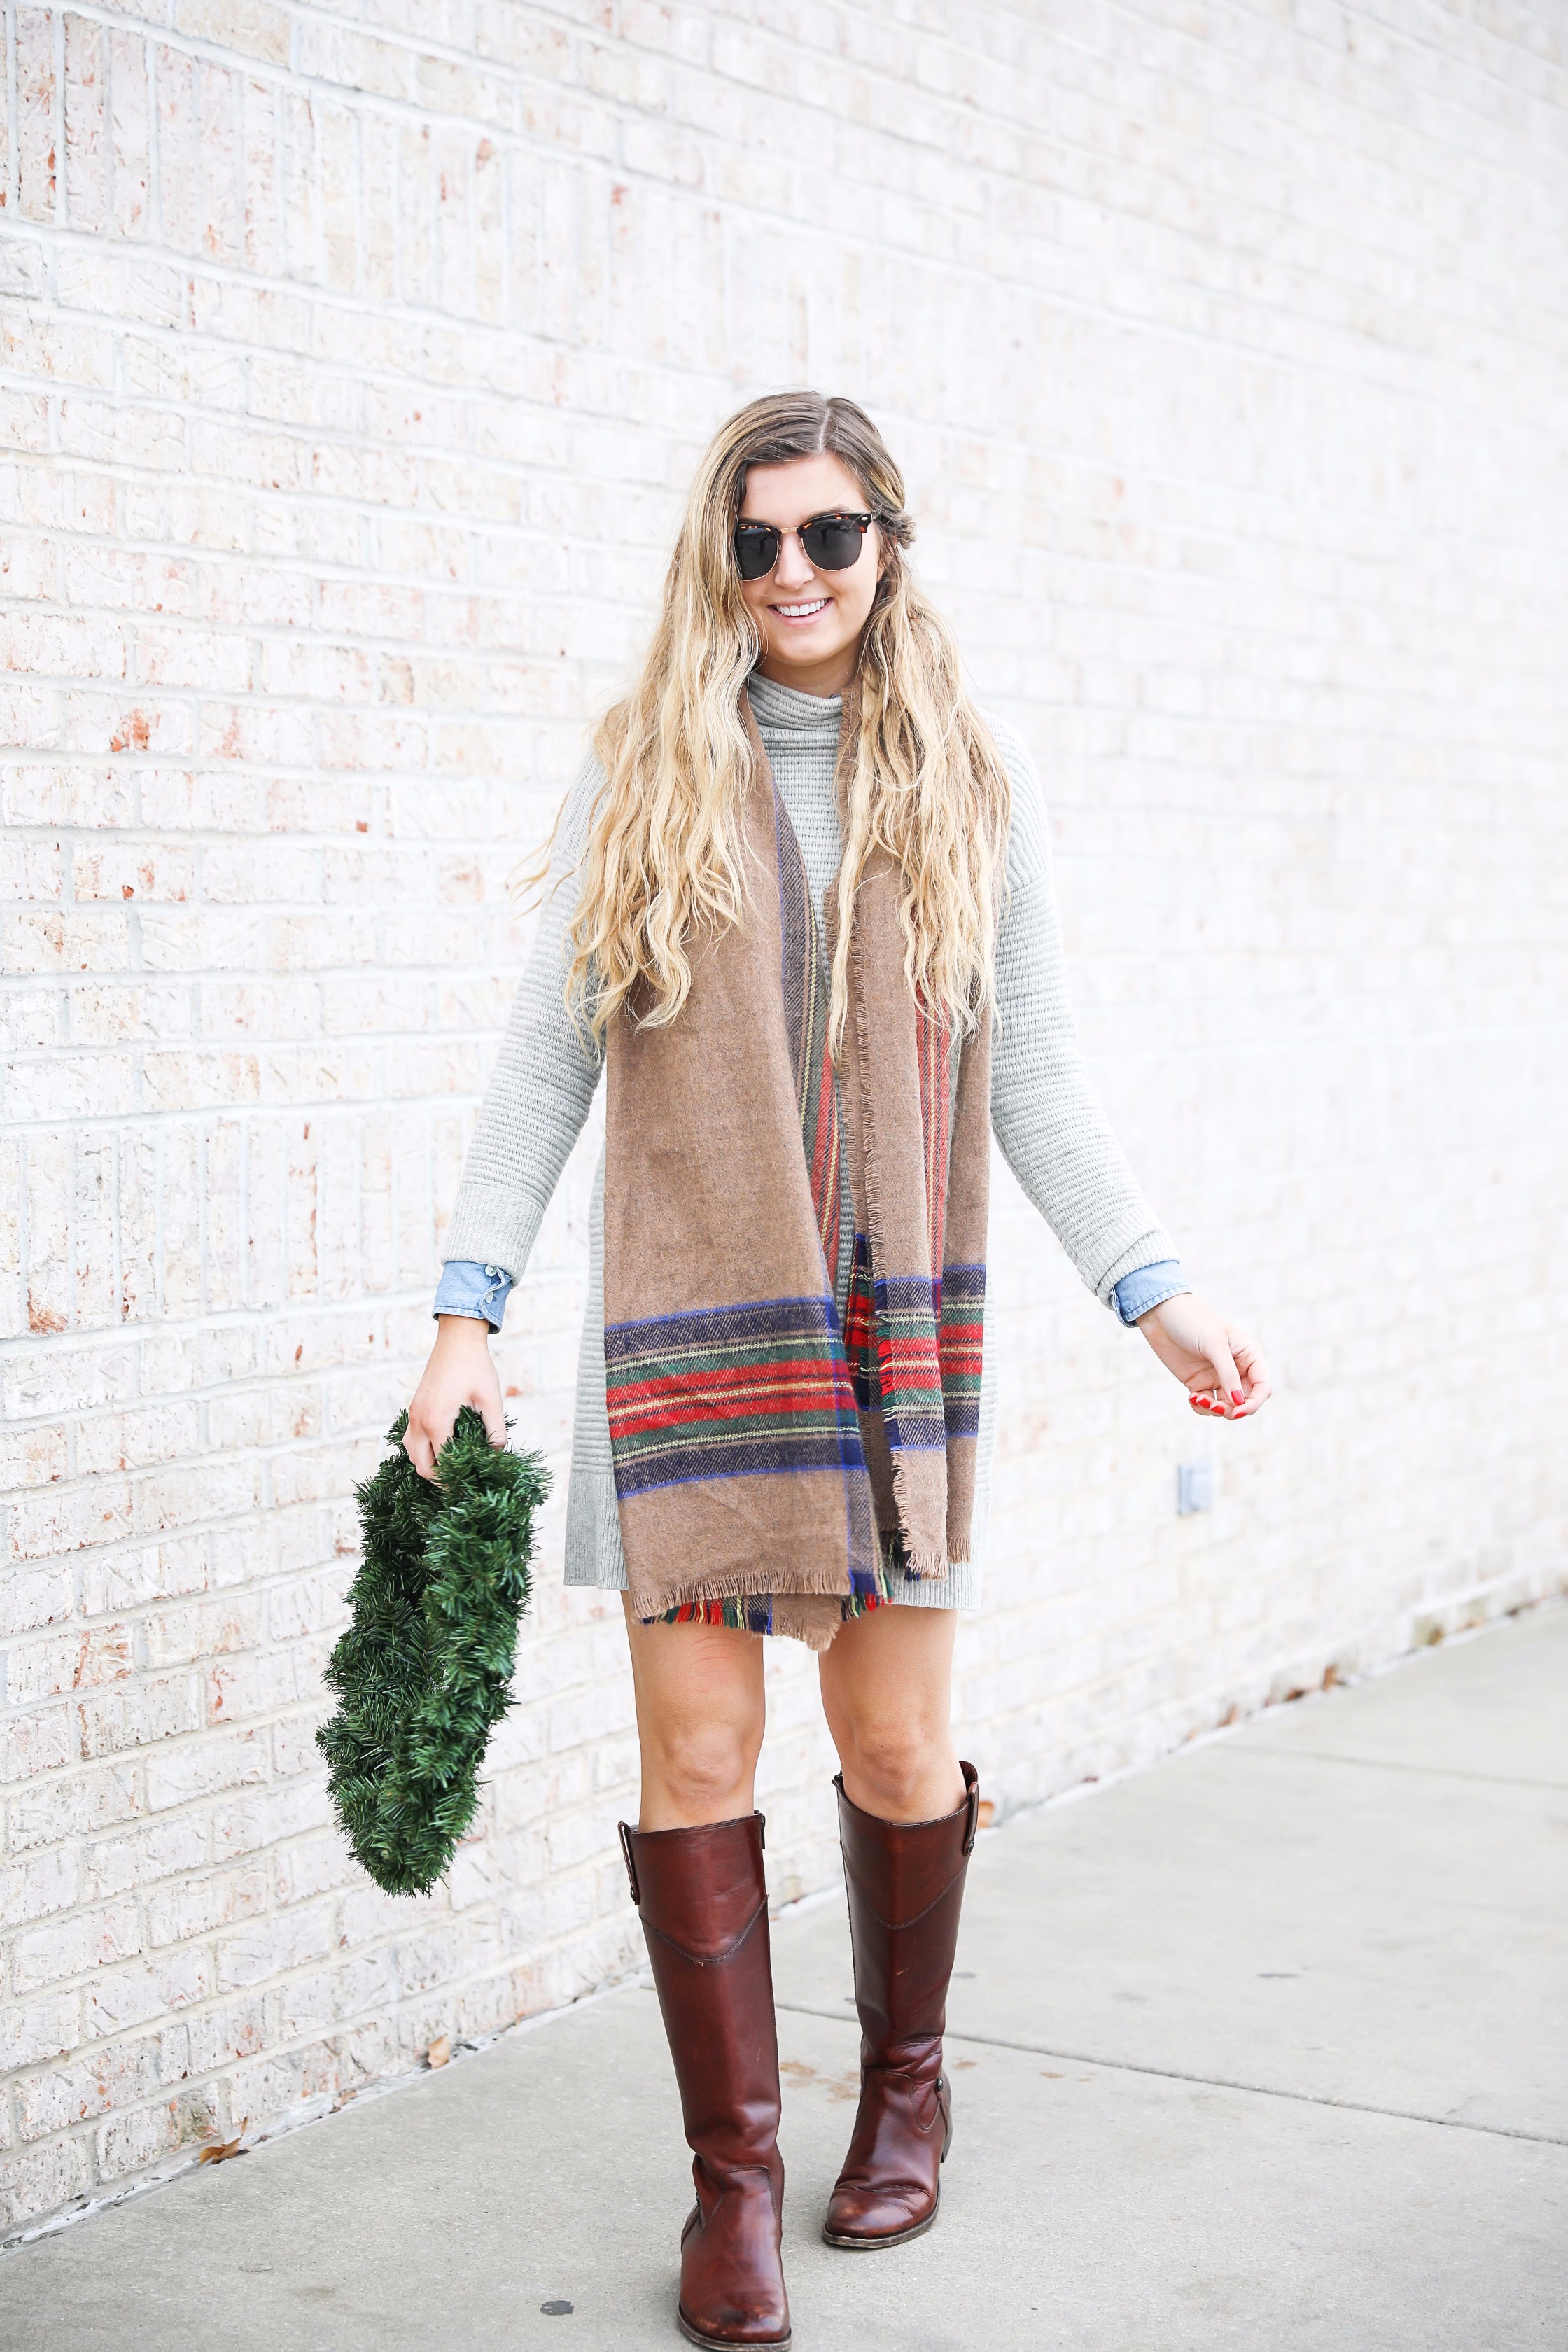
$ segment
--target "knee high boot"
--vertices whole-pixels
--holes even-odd
[[[862,2028],[861,2093],[850,2148],[830,2200],[824,2237],[835,2246],[866,2250],[900,2244],[931,2227],[940,2200],[940,2168],[952,2137],[951,2091],[942,2067],[946,1995],[953,1964],[966,1869],[978,1825],[979,1782],[973,1766],[964,1762],[965,1800],[951,1815],[922,1823],[894,1823],[866,1813],[847,1799],[841,1775],[836,1780],[851,1928],[857,2006]]]
[[[689,2340],[713,2352],[744,2347],[784,2352],[792,2336],[780,2253],[784,2174],[776,2142],[781,2097],[760,1813],[702,1827],[646,1832],[620,1827],[632,1892],[641,1917],[681,2100],[698,2200],[682,2233],[679,2325]]]

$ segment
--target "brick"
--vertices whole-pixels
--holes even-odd
[[[58,1771],[30,1780],[12,1796],[7,1806],[6,1831],[11,1847],[19,1853],[68,1837],[83,1836],[135,1817],[141,1806],[134,1765],[111,1764],[74,1771]],[[106,1890],[89,1885],[89,1895]]]
[[[268,1873],[258,1864],[222,1871],[194,1874],[185,1869],[174,1885],[149,1895],[146,1908],[149,1939],[153,1947],[188,1941],[265,1912],[269,1899]]]
[[[192,1874],[200,1873],[209,1859],[210,1837],[207,1823],[198,1816],[184,1815],[174,1819],[124,1829],[115,1834],[93,1839],[81,1853],[83,1892],[87,1900],[104,1901],[171,1879],[183,1885]],[[153,1945],[171,1940],[153,1927]]]
[[[75,1908],[79,1895],[79,1867],[77,1853],[57,1850],[0,1868],[0,1925],[15,1927]]]
[[[10,1636],[61,1622],[72,1613],[75,1603],[74,1578],[64,1569],[50,1569],[30,1574],[12,1575],[0,1589],[0,1632]]]
[[[142,1948],[142,1929],[134,1904],[118,1903],[77,1912],[71,1916],[16,1935],[12,1951],[13,1979],[18,1994],[26,1994],[96,1969],[106,1969],[138,1954]]]
[[[274,1914],[218,1939],[216,1949],[217,1981],[222,1989],[242,1989],[324,1958],[332,1946],[332,1914],[330,1905],[321,1904]]]
[[[54,2060],[77,2047],[80,2037],[79,2009],[76,1993],[47,1995],[32,2002],[8,2003],[0,2009],[0,2067],[8,2073],[21,2066]]]
[[[96,1691],[75,1704],[79,1753],[87,1759],[107,1757],[195,1729],[202,1719],[197,1684],[189,1672],[138,1677],[133,1684]]]
[[[13,748],[52,745],[58,738],[59,725],[58,697],[55,691],[10,681],[0,681],[0,724],[5,742]]]
[[[290,19],[285,10],[267,5],[265,0],[177,0],[175,20],[180,31],[217,45],[229,51],[275,63],[284,63],[289,58]]]
[[[194,1402],[182,1405],[163,1405],[125,1412],[110,1413],[85,1422],[77,1437],[77,1466],[84,1475],[134,1469],[200,1453],[202,1444],[200,1410]]]
[[[270,1746],[265,1733],[239,1728],[206,1731],[198,1738],[157,1748],[148,1759],[146,1782],[148,1808],[154,1811],[265,1780],[271,1775]]]
[[[59,844],[35,839],[14,839],[0,848],[0,895],[10,900],[52,901],[60,899],[62,877]]]
[[[133,1397],[136,1387],[136,1361],[133,1350],[123,1343],[87,1342],[52,1349],[39,1343],[4,1366],[4,1404],[6,1416],[68,1414]],[[58,1182],[64,1152],[45,1158],[45,1173]]]
[[[58,566],[54,547],[46,539],[15,539],[0,548],[0,593],[36,602],[52,602]],[[8,403],[5,413],[7,419],[24,417],[19,406],[14,413]],[[47,439],[47,412],[44,402],[44,435]],[[0,433],[9,436],[11,425],[0,425]]]
[[[15,36],[18,118],[16,124],[16,149],[20,210],[24,217],[53,223],[58,206],[58,162],[56,125],[56,74],[54,47],[54,19],[48,12],[27,7],[18,11]]]
[[[323,1780],[319,1777],[309,1783],[277,1786],[223,1800],[213,1811],[215,1850],[219,1858],[284,1847],[284,1842],[321,1826],[329,1817]]]
[[[107,155],[104,135],[107,47],[104,28],[72,13],[65,22],[66,78],[65,110],[67,207],[71,227],[89,234],[101,233],[107,226],[109,215]]]
[[[66,601],[78,605],[106,606],[142,613],[186,614],[194,610],[195,584],[192,568],[187,562],[94,544],[65,551],[62,571],[62,589]]]
[[[146,43],[135,33],[110,32],[111,180],[114,230],[122,238],[137,237],[146,232],[149,165],[149,121]]]
[[[162,2105],[151,2107],[127,2109],[100,2125],[95,2136],[95,2159],[99,2177],[108,2182],[147,2166],[179,2144],[173,2105]]]
[[[116,625],[95,618],[79,618],[18,610],[0,616],[0,659],[12,673],[43,672],[55,676],[120,678],[127,674],[127,656],[124,632]]]
[[[25,1709],[9,1709],[0,1717],[0,1785],[10,1787],[65,1764],[76,1755],[75,1724],[70,1709],[62,1703]]]
[[[59,446],[68,454],[102,463],[132,463],[137,466],[183,469],[188,463],[185,425],[180,416],[151,408],[140,409],[93,400],[82,394],[69,394],[60,401],[58,416]]]
[[[134,1633],[129,1623],[112,1622],[75,1627],[13,1643],[7,1656],[7,1691],[19,1704],[31,1705],[68,1691],[89,1689],[118,1680],[132,1672],[134,1662]]]
[[[0,2158],[0,2200],[8,2225],[18,2225],[50,2213],[87,2194],[90,2178],[89,2150],[81,2139],[67,2138],[36,2149]]]
[[[266,1613],[265,1596],[242,1591],[216,1599],[153,1612],[142,1622],[149,1663],[158,1666],[213,1659],[254,1647],[261,1637]]]
[[[150,695],[107,695],[68,691],[65,698],[64,746],[69,751],[91,755],[146,752],[178,757],[190,753],[193,739],[190,710],[184,703],[161,702]]]
[[[24,2085],[19,2109],[23,2136],[28,2139],[60,2131],[157,2092],[162,2079],[159,2038],[151,2036],[134,2042],[90,2049],[81,2060]]]
[[[129,939],[122,913],[69,909],[57,915],[46,912],[18,914],[8,919],[5,937],[6,964],[12,971],[86,971],[123,968],[129,955]]]
[[[193,2072],[207,2072],[231,2065],[237,2059],[254,2056],[265,2046],[267,2027],[265,2001],[259,1998],[216,2003],[193,2015],[184,2030],[188,2040],[189,2063]]]
[[[213,1990],[210,1964],[205,1948],[174,1950],[157,1958],[101,1969],[82,1989],[83,2029],[87,2040],[110,2037],[134,2026],[159,2020],[208,1998]]]

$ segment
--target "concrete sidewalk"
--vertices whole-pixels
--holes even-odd
[[[950,2014],[957,2130],[937,2230],[886,2256],[835,2253],[816,2235],[852,2114],[857,2050],[844,1916],[837,1903],[784,1923],[775,1936],[789,2179],[786,2247],[798,2352],[990,2352],[1020,2346],[1088,2352],[1503,2351],[1568,2345],[1568,1611],[1525,1618],[1367,1685],[1277,1711],[1229,1738],[982,1840]],[[675,2094],[652,1994],[632,1987],[341,2116],[22,2250],[0,2266],[0,2345],[19,2352],[637,2352],[673,2347],[674,2250],[689,2194]]]

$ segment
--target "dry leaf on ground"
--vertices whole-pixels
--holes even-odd
[[[431,2068],[442,2067],[449,2062],[452,2047],[451,2037],[444,2033],[430,2044],[427,2053],[427,2063]]]
[[[236,2137],[227,2142],[204,2146],[198,2152],[197,2164],[219,2163],[248,2152],[242,2146],[243,2136],[249,2121],[247,2117],[242,2123]]]

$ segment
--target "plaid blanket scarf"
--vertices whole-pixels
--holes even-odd
[[[893,1570],[931,1579],[969,1556],[981,1370],[989,1165],[989,1022],[963,1041],[912,992],[904,972],[896,868],[879,852],[867,864],[856,897],[848,962],[850,1013],[837,1073],[827,1045],[829,937],[823,942],[795,834],[746,703],[755,760],[745,816],[754,889],[745,923],[698,944],[689,996],[674,1024],[650,1029],[619,1015],[608,1033],[605,1217],[605,1392],[630,1601],[641,1617],[712,1621],[826,1646],[845,1620],[890,1597]],[[839,761],[840,804],[859,726],[856,698],[846,696]]]

